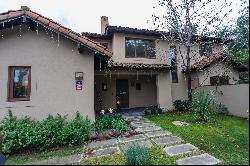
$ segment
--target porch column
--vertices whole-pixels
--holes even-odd
[[[172,82],[171,79],[171,75],[169,71],[165,71],[167,72],[160,72],[159,75],[158,73],[156,78],[157,92],[157,100],[158,106],[164,110],[165,111],[172,109],[172,104],[171,87]]]

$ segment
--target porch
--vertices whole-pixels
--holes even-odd
[[[134,112],[133,114],[143,115],[143,108],[151,106],[158,106],[164,109],[168,109],[172,104],[171,89],[171,80],[169,71],[160,71],[156,72],[150,71],[118,71],[120,70],[112,71],[97,71],[96,69],[95,74],[95,109],[97,111],[110,108],[115,109],[119,112],[127,114],[130,112]]]

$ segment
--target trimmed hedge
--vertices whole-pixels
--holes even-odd
[[[13,116],[11,111],[9,111],[9,116],[4,119],[1,123],[1,127],[3,139],[3,150],[4,154],[10,154],[25,151],[37,150],[41,150],[68,145],[75,145],[79,144],[88,139],[91,132],[92,126],[91,121],[82,117],[79,112],[76,113],[76,117],[72,120],[67,122],[66,120],[66,116],[56,115],[55,117],[49,114],[48,118],[42,121],[35,121],[28,117],[18,119],[18,118]]]

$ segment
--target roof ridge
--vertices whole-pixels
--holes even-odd
[[[113,55],[113,52],[109,50],[105,47],[96,42],[81,34],[74,31],[69,28],[64,26],[57,22],[52,19],[51,19],[31,10],[10,10],[10,11],[2,13],[0,13],[0,22],[1,20],[1,16],[3,16],[2,19],[3,20],[11,19],[13,17],[19,16],[23,14],[28,15],[26,16],[30,17],[36,21],[37,21],[50,27],[55,30],[68,36],[74,39],[75,40],[77,40],[82,43],[85,44],[90,47],[97,50],[98,51],[103,53],[110,57]],[[12,12],[16,12],[16,15],[14,16],[9,14]],[[55,24],[54,26],[50,25],[50,23]],[[39,20],[40,17],[45,20]],[[21,14],[17,12],[20,12],[23,11]],[[62,28],[61,29],[61,30],[58,29]]]

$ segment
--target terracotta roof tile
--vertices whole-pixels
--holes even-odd
[[[41,15],[30,10],[25,11],[23,10],[18,10],[14,11],[10,11],[5,13],[0,13],[0,21],[13,18],[23,14],[25,14],[34,20],[39,22],[54,29],[67,36],[68,36],[74,40],[77,40],[95,50],[109,57],[112,57],[113,53],[107,49],[103,46],[88,38],[69,29],[52,20]]]
[[[218,52],[214,54],[209,56],[210,57],[203,57],[200,61],[195,63],[191,65],[191,69],[201,69],[205,67],[213,62],[226,55],[224,52]]]

